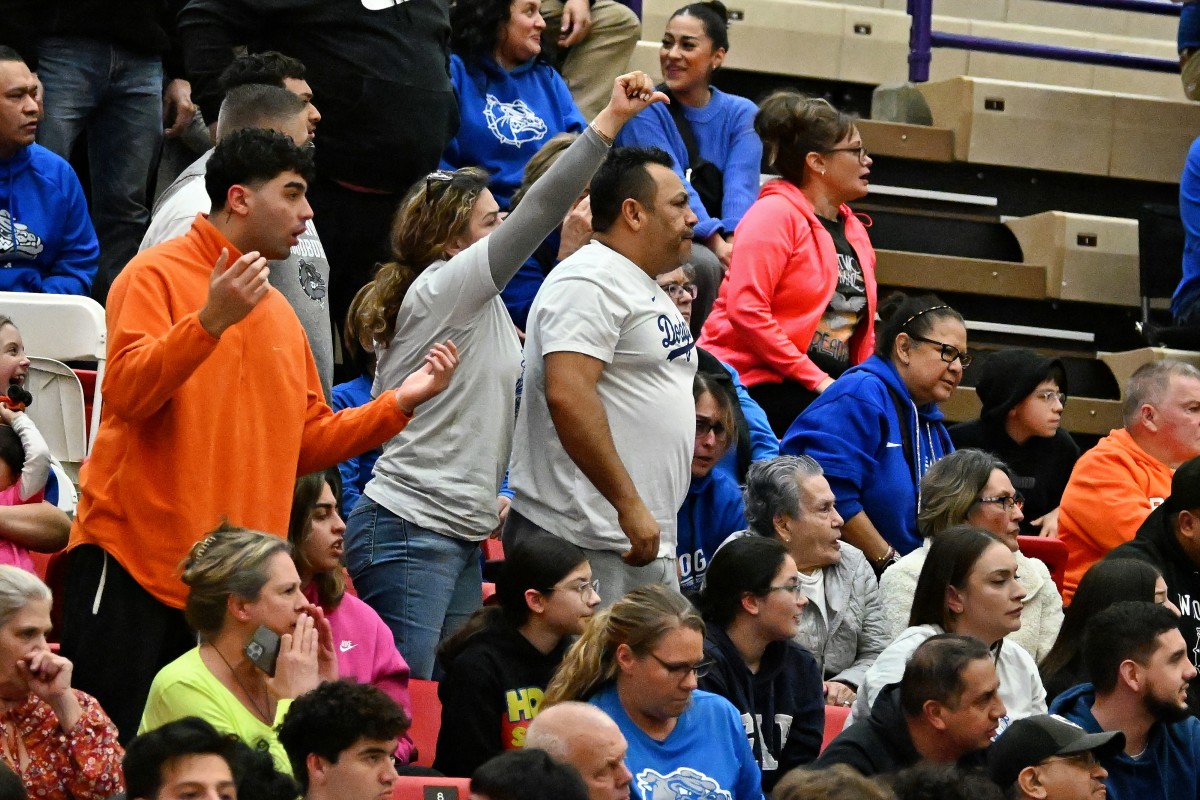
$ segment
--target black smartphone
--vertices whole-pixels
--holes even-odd
[[[244,652],[253,664],[269,676],[274,676],[281,641],[278,634],[266,627],[260,625],[244,648]]]

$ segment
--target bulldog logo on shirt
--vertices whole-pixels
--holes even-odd
[[[305,259],[301,259],[299,263],[298,276],[302,289],[309,298],[319,302],[325,298],[327,292],[325,282],[313,263]]]
[[[32,260],[42,253],[44,246],[42,239],[37,234],[30,231],[27,225],[14,221],[8,209],[0,209],[0,257],[8,259]]]
[[[722,789],[716,781],[708,776],[688,767],[680,767],[664,775],[650,768],[643,769],[636,777],[636,784],[642,800],[733,800],[730,792]]]
[[[511,103],[502,103],[493,95],[487,94],[484,115],[489,129],[500,142],[520,148],[524,143],[541,141],[548,133],[548,125],[522,100],[518,99]]]

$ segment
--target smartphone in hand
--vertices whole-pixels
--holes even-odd
[[[279,635],[267,627],[260,625],[244,648],[244,652],[253,664],[269,676],[274,676],[281,642]]]

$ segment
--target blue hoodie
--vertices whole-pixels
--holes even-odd
[[[62,158],[37,144],[30,144],[10,159],[0,159],[0,291],[88,295],[97,269],[99,249],[80,182],[68,163]]]
[[[699,591],[708,565],[719,546],[733,533],[747,528],[741,489],[735,479],[727,473],[715,469],[702,478],[692,478],[687,495],[677,514],[678,531],[677,552],[681,592]]]
[[[921,478],[932,463],[954,450],[936,403],[917,407],[892,363],[875,355],[844,373],[795,420],[781,441],[781,454],[806,454],[821,464],[835,496],[838,513],[847,521],[863,510],[884,539],[903,556],[922,545],[916,523]],[[905,455],[905,437],[913,449],[911,460]]]
[[[1106,782],[1109,800],[1184,800],[1200,797],[1200,720],[1190,716],[1179,722],[1171,724],[1158,723],[1151,728],[1146,749],[1140,758],[1135,759],[1123,752],[1100,761],[1109,774]],[[1093,684],[1084,683],[1061,694],[1051,705],[1050,712],[1061,716],[1077,724],[1089,732],[1103,731],[1092,712],[1095,696]]]
[[[457,55],[451,55],[451,80],[459,102],[460,122],[457,134],[446,147],[441,162],[443,169],[477,166],[485,168],[491,176],[489,188],[502,209],[506,209],[512,196],[521,184],[526,163],[551,137],[564,132],[582,132],[587,123],[576,106],[564,81],[554,69],[538,57],[508,72],[489,57],[468,65]]]

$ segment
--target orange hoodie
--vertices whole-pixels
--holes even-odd
[[[316,368],[302,326],[284,296],[274,289],[244,319],[215,339],[199,324],[198,311],[206,301],[213,265],[224,246],[232,263],[242,254],[200,214],[187,235],[139,253],[124,269],[112,286],[107,308],[108,367],[103,386],[103,416],[92,455],[81,473],[82,493],[68,547],[95,543],[117,559],[138,583],[164,604],[182,609],[187,595],[178,570],[190,547],[222,521],[286,537],[294,481],[298,475],[320,470],[381,444],[404,427],[408,421],[391,391],[361,407],[334,414],[324,401]]]
[[[1069,553],[1064,584],[1064,601],[1069,603],[1079,582],[1088,569],[1115,547],[1133,539],[1138,528],[1148,515],[1170,495],[1173,470],[1144,451],[1125,429],[1116,429],[1080,457],[1073,470],[1061,500],[1058,537],[1068,547]]]

